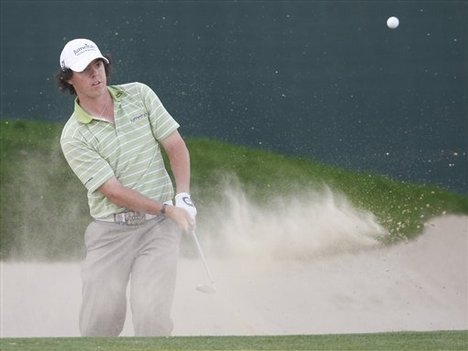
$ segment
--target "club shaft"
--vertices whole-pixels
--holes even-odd
[[[206,272],[211,284],[214,284],[214,280],[210,270],[208,266],[207,262],[202,249],[195,231],[192,231],[192,235],[195,241],[199,254],[204,266]]]

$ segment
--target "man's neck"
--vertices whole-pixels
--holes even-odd
[[[99,96],[95,98],[91,98],[87,96],[78,96],[78,102],[83,109],[89,114],[97,119],[112,122],[114,121],[114,109],[113,100],[111,95],[107,90],[106,93]]]

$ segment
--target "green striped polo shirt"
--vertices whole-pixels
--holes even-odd
[[[74,112],[63,128],[60,143],[65,157],[71,168],[87,189],[88,202],[91,216],[95,218],[101,218],[127,210],[110,202],[103,194],[96,190],[104,183],[114,176],[125,186],[134,190],[156,201],[161,202],[172,199],[174,193],[172,182],[165,168],[160,148],[158,141],[163,140],[180,126],[166,110],[158,97],[151,88],[141,83],[130,83],[107,87],[114,101],[114,124],[91,117],[75,100]]]

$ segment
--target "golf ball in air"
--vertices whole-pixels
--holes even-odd
[[[390,29],[394,29],[398,27],[399,25],[399,19],[396,17],[392,16],[387,19],[387,25]]]

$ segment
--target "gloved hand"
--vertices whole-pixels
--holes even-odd
[[[181,208],[182,208],[187,211],[193,220],[195,220],[195,219],[197,212],[196,208],[193,203],[189,194],[187,193],[180,193],[175,196],[175,206]]]

